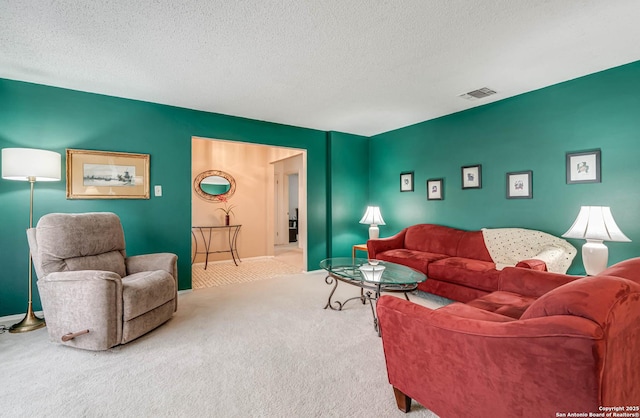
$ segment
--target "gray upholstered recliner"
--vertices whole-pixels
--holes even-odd
[[[37,284],[50,339],[55,342],[90,350],[104,350],[119,344],[130,342],[167,321],[177,309],[177,255],[168,253],[163,253],[126,257],[123,230],[118,216],[112,213],[67,214],[55,213],[42,216],[36,227],[26,231],[38,280]]]

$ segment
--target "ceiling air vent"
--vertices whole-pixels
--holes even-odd
[[[496,94],[496,91],[486,87],[462,94],[459,97],[470,100],[481,99],[487,97],[491,95]]]

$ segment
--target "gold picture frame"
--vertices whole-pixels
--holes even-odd
[[[66,149],[66,199],[149,199],[149,164],[150,158],[149,154],[142,154],[86,150]]]

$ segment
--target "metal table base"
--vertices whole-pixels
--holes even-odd
[[[352,300],[360,300],[364,305],[368,300],[372,312],[374,329],[380,337],[380,330],[376,310],[374,305],[377,301],[383,292],[398,292],[403,293],[407,301],[409,301],[408,293],[417,289],[417,283],[407,284],[398,284],[378,283],[348,279],[329,273],[325,278],[325,283],[333,286],[324,309],[329,308],[333,310],[342,310],[346,303]],[[342,301],[331,300],[337,288],[339,280],[340,281],[360,288],[360,296],[353,297]]]
[[[217,226],[193,226],[191,231],[195,242],[195,250],[192,259],[192,264],[194,263],[195,259],[198,254],[205,254],[205,265],[204,269],[206,270],[208,265],[208,258],[210,254],[219,253],[224,253],[228,252],[231,253],[232,258],[236,266],[238,265],[238,261],[241,261],[237,248],[237,236],[242,225],[219,225]],[[221,250],[211,251],[211,244],[212,234],[214,230],[228,230],[228,240],[229,250]],[[205,251],[198,251],[198,240],[195,231],[198,230],[205,247]],[[204,233],[206,229],[209,233]]]

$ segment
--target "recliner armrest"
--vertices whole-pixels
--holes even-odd
[[[125,263],[128,276],[129,275],[146,271],[150,271],[163,270],[167,272],[174,278],[176,291],[174,301],[174,312],[177,311],[178,303],[177,293],[178,285],[177,255],[172,253],[156,253],[152,254],[137,255],[125,258]]]
[[[52,341],[76,347],[92,350],[104,350],[121,343],[122,335],[122,314],[123,310],[122,289],[122,282],[120,276],[116,273],[98,270],[53,272],[36,281],[40,295],[49,335]],[[90,330],[87,334],[68,341],[61,341],[62,337],[70,333],[75,333],[82,330]]]
[[[401,231],[395,235],[387,238],[375,239],[371,239],[367,241],[367,246],[369,258],[375,259],[377,254],[390,250],[395,249],[404,248],[404,240],[406,232],[406,228]]]
[[[79,282],[88,281],[102,280],[115,281],[120,281],[121,277],[117,274],[118,273],[100,270],[80,270],[76,271],[71,271],[53,272],[38,280],[38,282],[49,283],[73,281],[81,281]]]
[[[156,253],[150,254],[132,256],[125,259],[126,270],[128,275],[146,271],[164,270],[173,276],[177,284],[177,256],[172,253]]]

